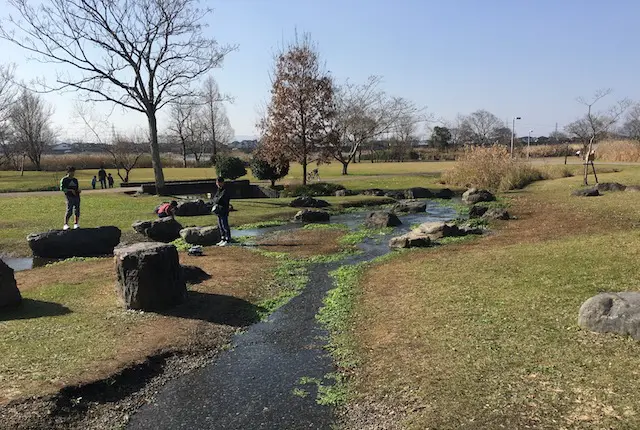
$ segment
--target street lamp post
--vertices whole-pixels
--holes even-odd
[[[527,142],[527,159],[529,159],[530,153],[530,145],[531,133],[533,132],[532,128],[531,130],[529,130]]]
[[[514,144],[515,126],[515,121],[521,119],[521,117],[514,117],[512,123],[512,127],[511,144],[511,148],[510,152],[511,154],[511,158],[513,158],[514,148]]]

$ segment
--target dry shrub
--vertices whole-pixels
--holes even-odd
[[[509,152],[506,147],[496,145],[489,147],[469,147],[458,160],[454,167],[443,175],[443,179],[446,183],[456,186],[475,187],[498,191],[522,188],[532,182],[546,178],[545,174],[528,163],[523,161],[511,159]]]
[[[629,140],[607,140],[609,141],[604,141],[598,144],[597,149],[597,156],[599,160],[614,162],[640,162],[640,142]]]
[[[530,157],[534,158],[557,157],[563,157],[566,155],[570,156],[574,155],[576,151],[582,149],[582,145],[578,144],[569,144],[568,146],[565,144],[546,144],[544,145],[531,145],[529,151]],[[522,154],[526,155],[527,151],[526,147],[521,150]]]

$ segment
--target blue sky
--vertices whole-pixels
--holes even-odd
[[[589,96],[598,88],[611,87],[615,92],[601,103],[602,108],[624,97],[640,101],[640,86],[637,78],[640,67],[637,44],[640,39],[640,1],[628,0],[439,0],[323,0],[222,0],[206,2],[215,9],[206,32],[222,43],[238,44],[238,50],[228,55],[222,68],[213,72],[223,92],[233,95],[236,101],[228,107],[229,117],[237,135],[254,135],[258,109],[269,98],[269,73],[274,52],[293,37],[294,31],[311,33],[328,68],[337,81],[363,81],[370,75],[383,75],[383,88],[390,94],[406,97],[425,107],[438,118],[453,119],[457,113],[466,114],[478,109],[487,109],[508,122],[515,114],[523,118],[516,126],[517,133],[525,136],[530,128],[537,135],[552,131],[556,122],[562,127],[583,113],[583,108],[574,100],[579,96]],[[73,94],[47,97],[56,106],[56,124],[68,135],[80,135],[82,129],[73,119]],[[27,78],[48,73],[40,64],[26,62],[24,53],[0,40],[4,60],[17,63],[19,76]],[[144,115],[116,111],[111,118],[119,129],[145,125]]]

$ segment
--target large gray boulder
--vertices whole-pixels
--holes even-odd
[[[180,232],[183,228],[181,224],[171,217],[167,217],[154,220],[144,221],[136,221],[132,224],[132,228],[137,232],[155,241],[168,243],[180,237]]]
[[[342,197],[356,195],[357,193],[351,190],[346,189],[336,190],[335,195],[337,197]]]
[[[180,216],[195,216],[210,215],[214,203],[207,203],[203,200],[199,199],[200,200],[186,201],[178,203],[176,210],[175,215]]]
[[[594,332],[619,334],[624,336],[628,335],[636,340],[640,340],[640,292],[621,292],[615,293],[607,292],[602,293],[590,298],[581,305],[579,312],[578,323],[580,327]]]
[[[426,235],[413,231],[404,235],[392,238],[389,242],[389,247],[396,249],[405,248],[424,247],[428,247],[432,245],[431,239]]]
[[[415,199],[430,198],[435,197],[431,190],[421,187],[414,187],[409,189],[405,190],[404,194],[406,199]]]
[[[311,223],[320,222],[328,222],[330,219],[330,215],[328,212],[319,210],[304,209],[295,214],[293,220],[297,222],[307,222]]]
[[[190,227],[180,230],[179,234],[186,243],[193,245],[209,246],[217,244],[220,241],[221,237],[218,227],[209,226],[207,227]]]
[[[373,188],[375,189],[370,189],[364,190],[360,193],[363,195],[370,196],[383,196],[385,195],[385,191],[381,189]]]
[[[45,258],[55,258],[57,259],[75,257],[92,257],[97,256],[112,255],[114,248],[119,244],[121,236],[121,232],[119,228],[114,226],[104,226],[95,228],[83,228],[67,230],[51,230],[47,232],[39,233],[33,233],[27,236],[28,244],[34,256]]]
[[[405,199],[405,192],[403,191],[392,190],[385,192],[384,196],[387,197],[392,198],[396,200],[400,200]]]
[[[331,206],[327,201],[307,196],[302,196],[295,199],[290,202],[290,206],[292,207],[321,208]]]
[[[487,190],[479,189],[475,188],[471,188],[463,193],[462,197],[462,201],[467,204],[477,204],[475,203],[494,201],[496,197],[492,193]]]
[[[376,211],[368,214],[364,222],[365,226],[369,228],[378,228],[393,227],[398,226],[402,224],[401,220],[394,213],[387,211]]]
[[[600,195],[599,190],[595,187],[593,188],[583,188],[575,190],[572,192],[572,196],[585,197],[601,196]]]
[[[453,198],[455,194],[451,189],[447,188],[441,188],[443,189],[436,190],[434,194],[434,197],[442,199],[449,199]]]
[[[17,287],[17,284],[14,275],[14,270],[5,263],[4,261],[0,260],[0,309],[4,309],[16,307],[20,305],[22,300],[21,295]]]
[[[116,248],[114,252],[116,265],[118,297],[125,308],[149,311],[156,311],[170,308],[183,302],[187,294],[186,284],[176,247],[172,245],[156,242],[143,242],[120,248]]]
[[[407,200],[403,200],[394,205],[392,209],[394,212],[407,213],[421,213],[426,211],[427,203],[423,201]]]

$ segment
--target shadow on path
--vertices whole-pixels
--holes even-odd
[[[57,303],[23,298],[21,305],[13,309],[0,311],[0,322],[14,320],[34,319],[43,317],[60,316],[68,314],[72,312],[69,308]]]

